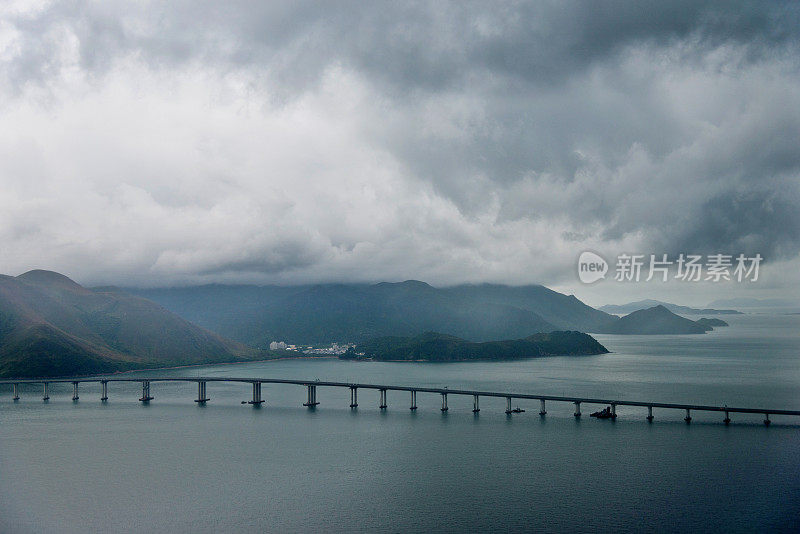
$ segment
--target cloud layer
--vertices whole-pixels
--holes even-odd
[[[220,281],[277,282],[422,279],[439,284],[474,281],[568,285],[575,280],[574,263],[580,251],[655,253],[760,253],[773,263],[796,263],[800,242],[800,10],[795,2],[643,2],[611,8],[593,2],[455,3],[211,2],[64,2],[13,2],[0,9],[0,268],[12,274],[35,266],[62,270],[85,282],[152,285]]]

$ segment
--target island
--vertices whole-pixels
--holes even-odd
[[[742,314],[739,310],[731,309],[696,308],[650,299],[647,299],[620,305],[605,305],[598,308],[600,310],[612,314],[628,314],[632,312],[651,308],[660,305],[677,314],[692,315],[699,315],[706,314],[719,315],[723,314],[727,315]]]
[[[730,325],[726,322],[717,318],[708,318],[704,317],[694,322],[700,325],[706,327],[710,327],[711,330],[714,327],[726,327]]]
[[[712,327],[674,314],[663,305],[658,305],[648,309],[635,311],[610,324],[604,329],[603,333],[628,335],[633,334],[645,335],[664,334],[702,334],[713,329]]]
[[[515,360],[549,356],[605,354],[609,352],[606,348],[590,335],[575,331],[555,331],[547,333],[538,333],[521,339],[481,342],[471,342],[458,337],[436,332],[428,332],[412,337],[389,336],[373,338],[350,348],[339,359],[395,361],[425,361],[438,362],[484,360]]]

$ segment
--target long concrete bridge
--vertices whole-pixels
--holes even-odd
[[[210,400],[206,388],[208,383],[227,382],[250,384],[252,388],[252,399],[241,403],[259,406],[265,402],[261,397],[261,384],[280,384],[297,385],[307,388],[307,401],[302,405],[312,409],[320,404],[317,400],[317,387],[340,388],[350,388],[350,408],[358,408],[358,389],[377,390],[379,394],[379,409],[383,410],[388,407],[387,391],[410,392],[410,410],[417,410],[417,393],[437,394],[441,396],[441,412],[448,412],[448,396],[471,396],[473,400],[473,412],[478,414],[480,397],[506,398],[506,414],[516,413],[511,407],[513,400],[538,400],[540,404],[539,415],[546,416],[546,401],[574,404],[574,417],[582,417],[581,404],[610,406],[610,418],[616,418],[616,406],[632,406],[646,408],[647,412],[646,421],[653,422],[653,409],[681,410],[685,413],[684,421],[690,423],[692,411],[724,413],[723,423],[731,423],[730,414],[764,414],[764,425],[770,425],[770,415],[800,416],[800,410],[791,410],[668,403],[545,395],[442,388],[414,387],[328,381],[263,378],[183,377],[132,378],[95,378],[0,380],[0,384],[12,385],[13,401],[19,401],[20,384],[38,384],[42,386],[43,401],[49,400],[49,385],[67,383],[73,386],[73,401],[79,401],[79,384],[92,383],[100,384],[101,402],[108,401],[108,383],[139,382],[142,388],[141,402],[147,403],[154,399],[150,389],[151,383],[162,382],[188,382],[197,384],[197,403],[204,404]]]

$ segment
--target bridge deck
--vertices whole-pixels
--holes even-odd
[[[475,390],[387,385],[330,381],[265,378],[192,377],[125,377],[105,378],[93,377],[91,378],[73,378],[0,380],[0,384],[31,384],[125,382],[233,382],[253,384],[283,384],[307,386],[335,387],[394,391],[418,392],[439,394],[538,400],[561,402],[658,408],[700,411],[800,416],[800,410],[737,407],[638,401],[583,397],[561,396]]]

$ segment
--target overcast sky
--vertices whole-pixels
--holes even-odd
[[[0,3],[0,273],[18,274],[34,267],[60,271],[82,283],[151,286],[221,282],[284,283],[421,279],[440,286],[463,282],[542,283],[598,304],[649,296],[697,304],[727,296],[799,296],[800,277],[800,4],[793,2],[443,2],[227,2],[15,1]],[[612,262],[620,252],[648,254],[760,254],[765,258],[757,284],[578,282],[575,262],[583,250],[594,250]]]

